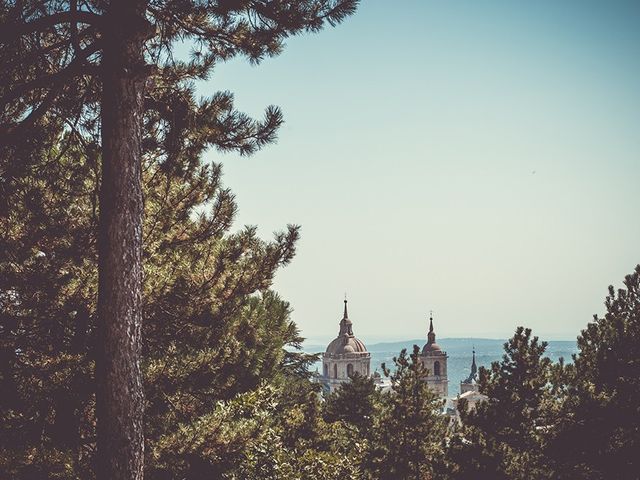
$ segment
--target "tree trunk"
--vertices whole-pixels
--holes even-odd
[[[143,198],[141,181],[141,147],[144,88],[147,76],[142,47],[150,29],[144,17],[145,2],[133,0],[112,0],[105,17],[102,68],[102,177],[100,195],[99,230],[98,351],[96,362],[97,395],[96,399],[98,455],[96,469],[96,478],[106,480],[141,480],[143,476],[144,446],[143,431],[143,392],[140,365],[141,343],[141,319]]]

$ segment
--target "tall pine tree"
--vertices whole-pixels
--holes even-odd
[[[194,96],[193,81],[207,77],[216,63],[241,54],[254,62],[280,52],[287,37],[306,31],[317,31],[327,23],[334,25],[355,11],[357,0],[253,1],[222,1],[216,2],[148,0],[81,1],[4,0],[0,5],[0,134],[4,140],[0,149],[3,199],[20,186],[13,180],[29,173],[47,145],[51,133],[61,126],[82,138],[88,152],[100,151],[100,185],[97,245],[99,278],[97,312],[101,332],[95,349],[100,388],[97,395],[99,476],[106,479],[138,479],[143,477],[143,401],[140,355],[142,346],[143,216],[143,158],[151,158],[178,176],[195,168],[200,152],[209,146],[249,153],[273,140],[282,117],[276,108],[268,108],[263,122],[254,121],[233,110],[230,94],[223,94],[198,102]],[[189,60],[178,60],[174,54],[176,44],[185,42],[194,46]]]
[[[146,272],[143,293],[145,313],[142,369],[147,393],[147,466],[152,478],[166,462],[155,446],[184,426],[196,426],[204,431],[211,427],[202,420],[219,408],[217,404],[258,387],[261,381],[285,384],[293,378],[304,379],[305,368],[314,358],[284,349],[284,345],[300,346],[301,338],[290,319],[288,305],[268,289],[275,271],[292,259],[299,230],[291,226],[268,243],[257,238],[254,227],[229,234],[236,208],[232,193],[222,187],[219,165],[204,166],[177,178],[150,160],[143,169],[146,213],[144,258]],[[16,179],[9,216],[0,218],[0,339],[1,372],[0,420],[0,477],[22,479],[46,477],[93,479],[95,464],[95,396],[98,379],[94,376],[95,346],[99,339],[97,312],[97,242],[96,233],[99,167],[97,156],[86,156],[71,132],[37,164],[32,175]],[[226,452],[212,448],[204,459],[196,449],[184,457],[219,468],[214,452]],[[218,439],[224,447],[228,439]]]

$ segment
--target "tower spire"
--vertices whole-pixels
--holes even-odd
[[[339,334],[340,336],[344,335],[353,336],[352,323],[348,318],[347,305],[347,301],[345,293],[344,306],[344,311],[342,320],[340,322],[340,327]]]
[[[475,346],[473,346],[473,348],[472,353],[473,351],[471,370],[471,376],[474,377],[477,372],[477,368],[475,354]]]
[[[429,331],[427,336],[428,344],[432,344],[435,343],[436,336],[434,331],[433,322],[433,311],[430,311],[430,320]]]
[[[347,319],[348,318],[347,305],[348,301],[347,300],[347,296],[345,292],[344,305],[344,311],[343,318]]]

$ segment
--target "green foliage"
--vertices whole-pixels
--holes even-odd
[[[354,433],[360,439],[370,438],[372,431],[376,411],[380,403],[380,394],[372,378],[355,373],[349,382],[342,384],[340,388],[325,397],[323,417],[328,422],[341,421],[355,429]]]
[[[556,463],[557,478],[570,479],[627,479],[636,478],[640,469],[640,460],[637,453],[640,448],[640,354],[640,264],[632,274],[626,276],[624,283],[625,288],[617,291],[611,286],[605,302],[606,314],[601,318],[596,316],[578,338],[579,353],[574,357],[575,363],[554,380],[558,392],[557,425],[550,431],[547,453]]]
[[[261,381],[284,383],[283,377],[300,376],[313,357],[284,349],[285,345],[299,346],[302,338],[289,318],[289,305],[268,289],[276,269],[290,261],[299,230],[293,226],[269,243],[258,239],[252,227],[228,234],[236,207],[231,194],[220,185],[220,168],[207,165],[179,178],[150,163],[145,172],[146,206],[145,241],[145,337],[143,366],[147,399],[147,437],[150,449],[157,452],[150,460],[167,463],[155,442],[165,441],[186,425],[199,424],[224,401],[257,388]],[[95,440],[93,350],[96,341],[95,302],[97,285],[95,223],[97,161],[83,155],[68,135],[42,160],[32,174],[17,181],[9,214],[0,218],[0,320],[0,382],[3,394],[0,399],[0,476],[20,479],[58,471],[61,478],[91,478]],[[203,451],[191,452],[197,458]]]
[[[375,422],[373,446],[365,462],[365,467],[371,478],[382,479],[430,479],[441,455],[441,441],[446,427],[445,420],[441,413],[443,404],[437,395],[431,391],[424,380],[428,373],[419,359],[419,348],[414,345],[414,350],[409,356],[404,348],[398,357],[394,357],[395,369],[393,373],[383,365],[384,373],[391,381],[392,391],[382,396],[381,413]]]
[[[146,219],[144,225],[143,359],[147,407],[146,426],[148,477],[185,473],[192,477],[230,469],[227,458],[242,458],[243,446],[226,442],[228,436],[242,444],[267,407],[257,398],[251,415],[235,407],[258,389],[261,380],[278,387],[290,383],[309,384],[306,368],[314,358],[282,347],[299,347],[302,339],[289,317],[289,305],[269,290],[275,270],[291,261],[299,228],[291,226],[268,243],[257,237],[255,227],[229,233],[236,207],[231,193],[220,186],[220,166],[201,164],[201,155],[208,147],[248,155],[274,141],[283,118],[278,107],[266,107],[263,120],[255,120],[235,109],[231,92],[218,92],[207,98],[197,99],[194,82],[208,77],[216,64],[240,55],[255,63],[281,52],[287,37],[337,24],[355,11],[357,0],[201,2],[189,1],[86,2],[29,0],[0,2],[0,183],[0,420],[0,478],[92,478],[95,444],[94,392],[97,380],[93,376],[96,345],[102,343],[96,334],[97,257],[96,230],[101,167],[101,134],[110,129],[101,123],[110,70],[103,65],[110,39],[126,37],[132,50],[144,40],[144,56],[124,49],[137,64],[124,71],[144,87],[143,107],[130,119],[142,125],[142,159],[134,153],[133,163],[142,162]],[[291,458],[313,470],[344,472],[335,461],[299,461],[306,453]],[[126,18],[113,18],[118,5],[134,5]],[[238,424],[238,437],[230,426],[220,434],[216,425]],[[136,105],[137,98],[118,98],[124,105]],[[189,55],[178,55],[179,45],[191,47]],[[313,423],[306,427],[312,436],[317,434]],[[129,295],[139,295],[134,285]]]
[[[538,341],[538,337],[531,337],[531,330],[519,326],[513,337],[504,345],[505,351],[502,361],[492,363],[490,370],[480,367],[480,391],[488,396],[488,401],[477,404],[475,410],[469,411],[465,402],[460,402],[459,408],[462,426],[450,437],[447,453],[447,464],[451,478],[463,480],[476,478],[511,479],[547,478],[549,472],[541,452],[543,441],[542,434],[549,426],[545,423],[544,400],[549,390],[550,360],[543,356],[547,343]]]
[[[319,480],[349,478],[357,478],[358,472],[351,458],[336,449],[345,434],[345,430],[323,424],[320,419],[306,416],[304,411],[305,405],[299,403],[287,410],[281,410],[285,392],[271,385],[263,384],[254,390],[237,395],[231,400],[218,403],[214,409],[197,420],[180,426],[158,440],[151,454],[151,478],[174,478],[205,479],[210,478],[241,479],[256,478],[270,480],[306,479]],[[318,423],[316,435],[324,437],[324,442],[301,438],[293,444],[288,444],[286,438],[293,424]],[[330,448],[322,448],[322,443],[329,443]]]
[[[278,389],[277,401],[269,416],[269,422],[262,428],[261,434],[247,447],[246,454],[230,473],[228,477],[240,480],[248,478],[318,480],[329,479],[360,478],[358,460],[362,452],[357,439],[345,425],[339,422],[328,424],[322,419],[318,384],[309,382],[306,378],[292,377],[283,382]]]
[[[8,159],[20,151],[19,159],[13,159],[17,171],[25,168],[23,153],[38,151],[51,128],[51,123],[64,124],[90,142],[95,140],[100,130],[101,72],[104,44],[115,23],[123,30],[133,29],[137,35],[146,38],[144,60],[148,65],[138,65],[139,75],[149,76],[152,80],[147,82],[145,104],[145,144],[147,151],[162,152],[163,160],[178,172],[197,164],[202,150],[208,146],[249,154],[274,140],[278,128],[282,123],[282,115],[277,107],[267,107],[263,120],[255,120],[233,108],[233,96],[228,92],[219,92],[208,98],[196,99],[193,82],[210,77],[216,65],[236,57],[243,57],[254,64],[281,53],[287,38],[307,32],[317,32],[327,25],[334,26],[356,11],[357,0],[299,0],[212,2],[158,0],[137,2],[136,17],[127,28],[111,17],[112,2],[93,0],[84,2],[27,0],[19,2],[5,0],[0,3],[0,62],[4,67],[0,73],[0,132],[6,140],[0,149],[0,158]],[[188,46],[190,52],[181,55],[179,46]],[[38,129],[45,129],[44,136],[40,137]]]

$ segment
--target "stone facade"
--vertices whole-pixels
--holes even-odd
[[[350,376],[356,373],[366,376],[370,376],[370,363],[371,355],[366,349],[364,343],[354,336],[352,324],[348,317],[347,306],[347,300],[344,300],[344,315],[340,323],[340,328],[338,336],[329,344],[323,356],[323,369],[321,381],[325,387],[331,392],[335,391],[341,384],[350,380]]]

